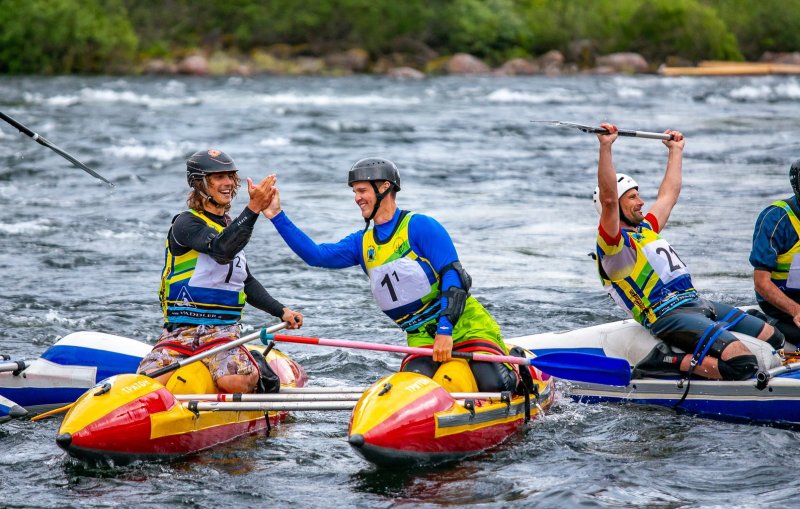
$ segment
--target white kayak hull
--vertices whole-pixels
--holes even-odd
[[[633,379],[628,386],[618,387],[570,381],[568,392],[574,399],[587,403],[624,402],[671,407],[680,411],[729,421],[754,423],[799,428],[800,424],[800,371],[791,371],[771,377],[766,384],[758,384],[757,380],[733,381],[692,380],[687,393],[687,382],[681,379],[641,378]],[[528,349],[539,355],[556,352],[580,352],[627,359],[632,367],[646,357],[658,341],[632,319],[569,331],[537,334],[508,339],[508,342]],[[762,372],[780,369],[781,359],[766,343],[737,333],[737,337],[756,353]]]
[[[58,408],[73,402],[87,390],[103,379],[116,374],[134,372],[142,358],[151,350],[152,346],[140,341],[113,335],[95,332],[83,331],[67,335],[52,346],[38,358],[30,361],[25,361],[26,367],[22,370],[0,372],[0,397],[11,401],[31,414],[39,413]]]

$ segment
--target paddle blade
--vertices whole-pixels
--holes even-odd
[[[583,382],[615,386],[627,386],[631,379],[631,369],[628,361],[624,359],[574,352],[556,352],[538,356],[530,360],[530,364],[550,375],[559,378]]]

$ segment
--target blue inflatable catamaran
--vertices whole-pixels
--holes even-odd
[[[800,362],[800,358],[789,354],[785,360],[767,344],[751,337],[735,333],[758,358],[760,369],[756,378],[743,381],[717,381],[695,378],[689,381],[677,377],[671,378],[635,376],[627,386],[621,387],[579,382],[570,382],[567,392],[573,399],[588,403],[625,402],[670,407],[684,412],[722,420],[796,428],[800,428]],[[519,345],[539,355],[557,352],[580,352],[627,359],[632,368],[650,354],[659,342],[634,320],[625,320],[575,330],[537,334],[508,339],[508,343]]]

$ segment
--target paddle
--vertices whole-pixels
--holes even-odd
[[[339,401],[356,401],[361,397],[362,393],[340,393],[318,394],[299,394],[295,393],[291,394],[277,393],[258,394],[250,393],[219,393],[215,394],[176,394],[175,398],[180,401],[230,402],[288,402]]]
[[[245,394],[239,393],[197,394],[178,394],[174,397],[179,401],[229,402],[293,402],[334,401],[358,401],[364,392],[314,393],[284,393],[280,393],[256,394],[249,393]],[[483,400],[494,399],[501,400],[509,395],[499,392],[451,392],[450,396],[455,399],[479,399]]]
[[[574,128],[586,133],[601,134],[608,134],[608,130],[603,128],[568,122],[556,121],[530,121],[537,123],[544,123],[555,126]],[[628,130],[618,129],[618,135],[621,136],[646,138],[653,139],[668,140],[672,139],[672,136],[668,134],[651,132]]]
[[[532,359],[510,356],[491,355],[453,351],[452,357],[485,362],[497,362],[524,365],[532,365],[546,373],[559,378],[606,385],[627,386],[631,379],[631,372],[628,360],[574,352],[560,352],[542,355]],[[430,356],[434,355],[432,349],[373,343],[359,341],[280,335],[274,335],[264,328],[261,332],[261,340],[265,343],[270,340],[285,342],[391,352]]]
[[[74,402],[61,407],[40,414],[31,418],[31,421],[38,421],[57,414],[65,412],[71,409],[75,404]]]
[[[242,337],[234,341],[217,346],[193,356],[182,359],[177,362],[154,371],[146,375],[152,378],[156,378],[160,376],[202,359],[206,358],[226,350],[243,345],[266,334],[278,331],[288,326],[288,322],[283,322]]]
[[[96,172],[66,152],[50,142],[46,139],[28,128],[11,117],[1,112],[0,113],[0,118],[8,123],[17,129],[22,133],[28,136],[38,143],[51,149],[69,161],[74,165],[114,188],[114,184],[106,179]]]
[[[326,410],[351,410],[356,406],[356,400],[350,401],[301,402],[201,402],[195,401],[183,402],[183,405],[189,410],[193,412],[208,411],[257,411],[261,412],[274,411],[303,411]]]

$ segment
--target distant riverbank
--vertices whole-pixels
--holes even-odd
[[[367,51],[357,48],[322,56],[294,55],[289,45],[278,45],[271,48],[254,50],[247,54],[220,51],[206,52],[198,50],[180,57],[148,59],[132,71],[136,74],[173,75],[228,75],[343,76],[355,74],[375,74],[407,79],[421,79],[429,75],[491,75],[495,76],[585,74],[607,75],[612,74],[648,74],[659,73],[667,75],[690,74],[702,75],[739,74],[800,73],[800,52],[786,53],[765,53],[759,62],[701,62],[696,66],[691,62],[678,58],[669,59],[667,63],[655,64],[649,62],[640,53],[624,52],[601,55],[592,54],[588,47],[577,45],[570,59],[558,50],[552,50],[534,58],[511,58],[495,68],[477,56],[466,53],[442,56],[421,54],[412,56],[395,54],[372,59]]]

